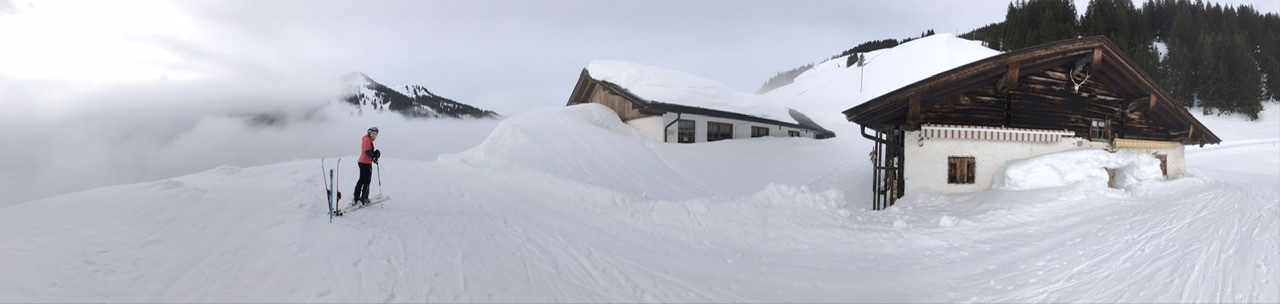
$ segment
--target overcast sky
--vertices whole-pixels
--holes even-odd
[[[183,81],[224,77],[313,80],[359,70],[388,85],[420,84],[444,96],[507,114],[563,104],[580,70],[594,59],[624,60],[685,71],[752,93],[776,72],[821,60],[866,40],[913,37],[930,28],[938,32],[964,32],[1002,19],[1009,1],[993,0],[963,1],[918,0],[890,1],[753,1],[747,0],[557,1],[240,1],[48,1],[0,0],[0,75],[20,79],[67,79],[99,85],[111,82]],[[1266,0],[1251,4],[1263,12],[1276,12],[1280,1]],[[1088,0],[1076,0],[1082,11]],[[49,100],[44,103],[61,103],[67,100]]]
[[[26,192],[0,200],[27,199],[100,185],[153,180],[206,169],[217,164],[255,165],[302,157],[321,157],[347,151],[339,147],[357,139],[343,137],[338,143],[318,142],[334,136],[306,130],[260,132],[222,121],[227,114],[306,108],[338,96],[340,75],[358,70],[390,86],[422,85],[443,96],[510,116],[534,109],[563,106],[581,70],[596,58],[627,61],[687,72],[751,93],[775,73],[823,60],[867,40],[914,37],[927,30],[961,33],[1002,20],[1009,2],[1000,0],[947,1],[939,0],[847,1],[788,0],[512,1],[252,0],[72,0],[64,1],[0,0],[0,130],[0,193]],[[1259,0],[1251,4],[1263,13],[1280,11],[1280,0]],[[218,152],[218,147],[258,145],[233,156]],[[348,127],[358,133],[368,121],[353,121]],[[1083,12],[1088,0],[1074,0]],[[383,135],[394,143],[394,131]]]

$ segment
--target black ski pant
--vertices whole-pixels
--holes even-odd
[[[360,171],[360,176],[355,187],[353,200],[368,200],[372,169],[372,164],[362,163],[358,163]]]

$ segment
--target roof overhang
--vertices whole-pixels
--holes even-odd
[[[961,66],[913,83],[870,100],[842,112],[849,121],[865,126],[875,128],[902,120],[909,115],[911,107],[928,107],[943,97],[957,95],[992,83],[1003,82],[1016,84],[1019,75],[1027,75],[1053,68],[1078,63],[1088,63],[1100,81],[1117,84],[1113,88],[1127,100],[1150,100],[1146,109],[1153,120],[1171,130],[1186,130],[1187,135],[1180,141],[1184,144],[1216,144],[1222,142],[1219,138],[1174,100],[1113,44],[1102,35],[1054,42],[997,55]]]

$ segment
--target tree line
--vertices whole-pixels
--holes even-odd
[[[1224,113],[1239,113],[1256,120],[1265,100],[1280,99],[1280,16],[1274,13],[1262,14],[1250,6],[1244,5],[1234,7],[1189,0],[1147,0],[1138,8],[1130,0],[1091,0],[1082,17],[1074,19],[1076,8],[1071,0],[1020,0],[1008,6],[1005,21],[981,34],[973,32],[974,38],[985,41],[990,45],[1003,45],[1003,50],[1013,50],[1049,42],[1083,36],[1106,36],[1177,101],[1185,106],[1200,106],[1205,114]]]
[[[1207,114],[1239,113],[1256,120],[1265,100],[1280,99],[1280,16],[1274,13],[1262,13],[1247,5],[1234,7],[1189,0],[1147,0],[1138,8],[1129,0],[1091,0],[1083,16],[1079,16],[1072,0],[1018,0],[1008,5],[1004,21],[994,23],[960,35],[964,38],[984,41],[988,47],[1002,51],[1009,51],[1076,37],[1105,36],[1111,41],[1176,100],[1184,106],[1198,106]],[[895,46],[906,41],[892,43],[890,39],[867,42],[835,57]]]

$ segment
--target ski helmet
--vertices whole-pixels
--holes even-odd
[[[370,127],[367,132],[371,133],[374,132],[379,132],[379,129],[376,127]]]

